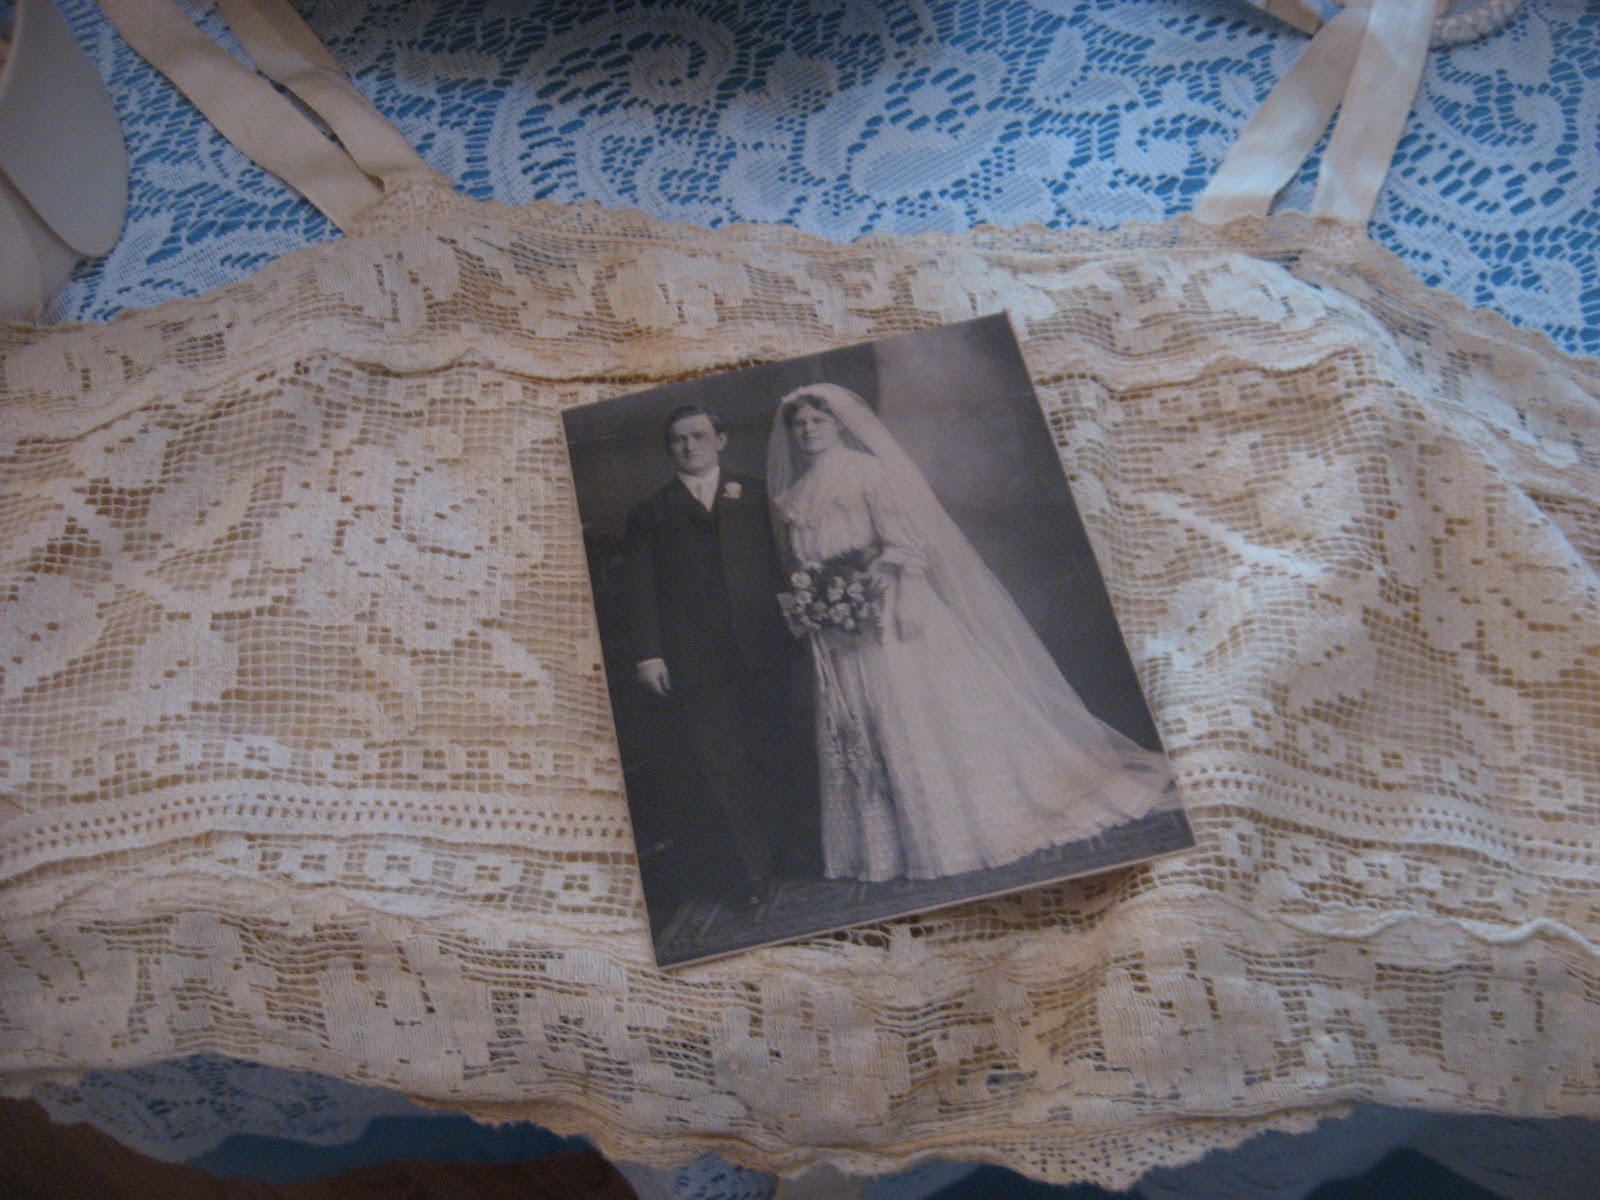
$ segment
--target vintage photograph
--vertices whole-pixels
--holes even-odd
[[[563,416],[657,963],[668,967],[1134,863],[1193,845],[1173,779],[1008,319],[1000,315],[660,388],[568,411]]]

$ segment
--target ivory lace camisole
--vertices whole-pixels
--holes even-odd
[[[221,0],[256,65],[322,116],[342,148],[161,0],[116,0],[105,7],[232,139],[297,186],[352,235],[271,264],[240,283],[95,327],[0,329],[0,1083],[14,1093],[87,1070],[209,1051],[386,1086],[487,1118],[526,1118],[661,1166],[709,1149],[755,1167],[877,1172],[932,1154],[987,1159],[1044,1178],[1125,1186],[1145,1170],[1366,1101],[1463,1111],[1600,1115],[1600,368],[1423,285],[1362,232],[1425,48],[1431,4],[1353,3],[1321,32],[1189,219],[1103,231],[995,230],[832,243],[777,225],[701,230],[593,207],[505,206],[458,197],[359,96],[299,19],[279,0]],[[1191,816],[1194,851],[1110,874],[661,973],[652,963],[559,416],[563,408],[667,382],[1004,310],[1016,328]],[[1343,99],[1315,214],[1267,216],[1267,206]]]

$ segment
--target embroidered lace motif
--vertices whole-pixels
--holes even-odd
[[[1596,876],[1600,869],[1600,517],[1593,421],[1598,369],[1434,292],[1362,239],[1291,217],[1215,231],[1184,222],[1101,234],[985,233],[837,247],[785,229],[697,231],[587,208],[503,209],[419,192],[386,205],[363,236],[280,261],[228,291],[93,328],[2,332],[0,783],[14,805],[0,827],[0,1053],[13,1090],[80,1070],[216,1051],[589,1134],[612,1154],[670,1164],[703,1147],[770,1169],[825,1159],[873,1173],[926,1153],[987,1157],[1044,1177],[1126,1184],[1143,1172],[1358,1099],[1481,1111],[1596,1114]],[[1011,311],[1191,810],[1198,850],[1145,867],[661,975],[651,966],[557,411],[626,390],[1002,309]]]

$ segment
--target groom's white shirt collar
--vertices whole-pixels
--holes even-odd
[[[680,473],[678,476],[691,493],[709,512],[713,507],[718,491],[720,480],[720,465],[701,475],[696,476]]]

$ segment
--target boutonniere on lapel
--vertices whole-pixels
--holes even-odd
[[[723,499],[731,501],[736,501],[740,499],[742,495],[742,487],[740,483],[736,481],[728,481],[723,484],[721,494]]]

